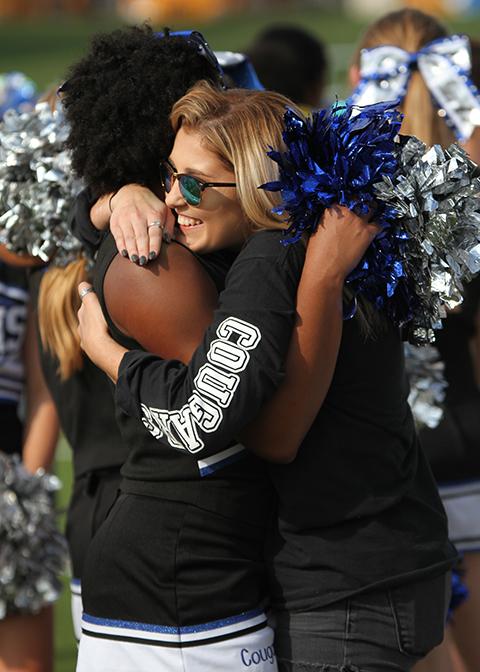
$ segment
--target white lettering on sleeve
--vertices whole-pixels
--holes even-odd
[[[199,451],[204,447],[204,443],[198,433],[198,429],[206,433],[213,433],[219,428],[223,419],[223,410],[231,404],[240,381],[240,376],[236,374],[246,369],[250,360],[250,351],[256,348],[261,339],[261,332],[256,326],[234,317],[229,317],[220,324],[216,332],[218,339],[211,342],[207,355],[208,362],[199,369],[194,381],[194,389],[187,402],[178,410],[161,409],[141,404],[143,424],[154,437],[158,439],[165,436],[171,446],[194,453]]]

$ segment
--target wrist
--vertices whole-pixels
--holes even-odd
[[[344,285],[347,274],[346,271],[337,265],[331,264],[330,260],[326,260],[323,256],[319,258],[316,254],[310,254],[308,249],[302,274],[302,278],[306,279],[310,285],[329,287],[332,290],[342,290]]]
[[[109,200],[110,196],[106,195],[98,199],[93,205],[90,210],[90,219],[93,225],[97,230],[102,231],[108,227],[110,219]]]
[[[113,200],[118,193],[120,191],[117,189],[111,194],[108,200],[108,205],[110,214],[113,214]]]

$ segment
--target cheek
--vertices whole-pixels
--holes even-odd
[[[235,241],[244,236],[245,228],[246,228],[244,223],[245,219],[243,212],[239,206],[235,203],[235,207],[230,207],[223,209],[215,219],[215,228],[217,236],[221,236],[230,241]]]

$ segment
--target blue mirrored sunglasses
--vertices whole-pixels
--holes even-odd
[[[191,175],[181,173],[177,173],[172,165],[169,161],[164,161],[161,165],[160,171],[163,184],[166,193],[170,192],[173,186],[174,181],[178,180],[179,189],[182,196],[189,205],[194,206],[199,206],[202,198],[203,191],[209,187],[235,187],[237,183],[229,182],[205,182]]]

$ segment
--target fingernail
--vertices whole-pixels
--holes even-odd
[[[139,265],[141,266],[145,265],[147,261],[146,257],[142,255],[139,260]]]
[[[152,260],[156,258],[156,253],[155,251],[151,251],[148,256],[149,260]]]
[[[121,251],[121,255],[124,257],[128,257],[128,251],[126,249],[122,249]]]
[[[165,230],[162,235],[162,238],[164,242],[169,243],[171,242],[171,237],[169,233]]]
[[[139,259],[138,255],[134,254],[130,256],[130,258],[133,263],[137,263],[139,260]]]

